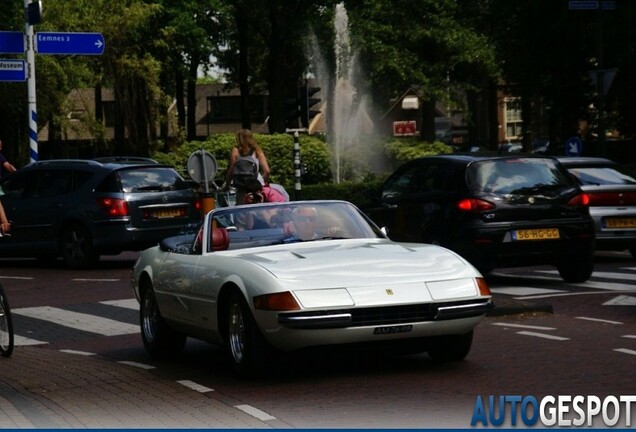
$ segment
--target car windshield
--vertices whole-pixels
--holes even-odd
[[[526,193],[535,193],[539,190],[548,190],[571,186],[572,182],[568,177],[566,172],[561,168],[555,160],[547,158],[511,158],[480,161],[471,164],[467,170],[467,181],[469,189],[478,192],[497,194]]]
[[[228,249],[238,249],[259,246],[288,243],[340,239],[373,238],[384,237],[378,227],[361,214],[357,208],[347,202],[300,201],[283,203],[250,205],[222,208],[213,211],[208,216],[216,227],[228,229],[230,244]]]
[[[590,166],[586,167],[571,167],[567,169],[576,177],[582,185],[636,185],[636,175],[625,168],[618,166]]]

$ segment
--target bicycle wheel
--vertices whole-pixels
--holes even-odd
[[[0,355],[7,357],[11,356],[14,346],[14,337],[12,319],[9,303],[2,285],[0,285]]]

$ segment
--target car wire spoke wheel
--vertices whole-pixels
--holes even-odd
[[[2,286],[0,286],[0,356],[9,357],[12,353],[14,345],[14,337],[11,313],[9,304]]]
[[[240,364],[242,363],[245,355],[245,325],[241,306],[237,302],[233,302],[230,308],[228,334],[229,332],[229,340],[230,350],[235,363]]]

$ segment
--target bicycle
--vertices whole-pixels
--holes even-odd
[[[14,346],[14,336],[12,318],[10,308],[6,294],[1,284],[0,285],[0,355],[4,357],[8,357],[12,354]]]

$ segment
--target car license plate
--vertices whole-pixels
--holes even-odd
[[[413,325],[400,325],[398,326],[392,326],[376,327],[373,333],[376,335],[388,334],[403,333],[412,331]]]
[[[636,218],[609,218],[605,220],[605,224],[607,228],[636,228]]]
[[[173,218],[182,217],[184,214],[183,209],[179,208],[171,208],[169,209],[160,209],[154,210],[149,213],[150,218],[159,219]]]
[[[548,229],[536,229],[520,230],[516,230],[512,232],[512,236],[513,240],[517,241],[524,240],[548,240],[559,239],[559,230],[554,228],[550,228]]]

